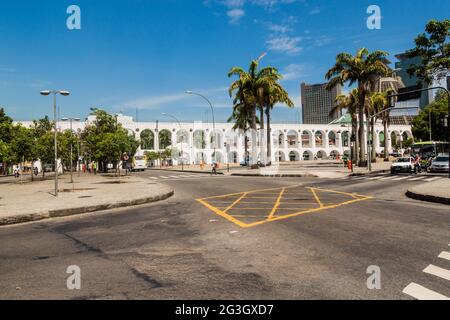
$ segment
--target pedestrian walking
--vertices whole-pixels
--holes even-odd
[[[215,161],[212,165],[212,170],[211,175],[217,175],[217,171],[218,165]]]

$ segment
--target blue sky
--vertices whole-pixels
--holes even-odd
[[[50,97],[40,97],[39,91],[45,89],[65,89],[71,91],[72,96],[60,98],[61,116],[86,117],[91,107],[100,107],[111,112],[120,112],[134,116],[137,108],[140,121],[166,120],[160,112],[170,113],[185,121],[212,119],[207,106],[200,98],[185,95],[184,91],[189,89],[200,92],[210,97],[216,107],[216,121],[225,121],[231,111],[231,101],[227,95],[227,87],[231,81],[226,74],[233,65],[247,68],[249,61],[267,52],[262,64],[276,66],[285,76],[283,83],[297,105],[293,111],[280,106],[274,114],[274,122],[300,122],[300,82],[323,82],[325,72],[333,63],[336,54],[343,51],[354,53],[360,47],[385,50],[393,55],[412,47],[414,37],[423,31],[427,20],[449,18],[450,1],[384,0],[373,1],[359,0],[332,1],[328,0],[101,0],[33,0],[0,1],[0,36],[3,45],[0,51],[0,103],[15,120],[27,120],[53,114]],[[368,5],[377,4],[382,12],[382,30],[369,30],[366,25]],[[74,4],[81,8],[81,30],[68,30],[66,26],[67,7]]]

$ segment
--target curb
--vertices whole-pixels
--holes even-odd
[[[306,177],[313,178],[317,178],[318,176],[311,174],[266,174],[268,175],[262,174],[245,174],[233,173],[235,174],[231,174],[231,176],[250,177],[287,177],[285,178],[299,177],[308,178]]]
[[[39,221],[44,219],[69,216],[89,213],[111,209],[129,207],[134,206],[166,200],[174,195],[174,190],[160,195],[132,200],[114,203],[96,205],[66,209],[50,210],[46,212],[42,212],[34,214],[20,215],[12,216],[10,217],[0,218],[0,226],[3,226],[17,224],[28,222]]]
[[[408,197],[416,200],[430,202],[443,204],[450,205],[450,198],[435,196],[424,194],[417,193],[410,190],[409,189],[406,193],[407,198]]]
[[[351,173],[348,175],[351,177],[366,176],[378,174],[383,173],[389,173],[391,172],[390,169],[385,169],[387,170],[378,170],[369,172]]]
[[[202,171],[186,170],[182,171],[184,170],[174,169],[175,170],[169,169],[150,169],[146,171],[156,171],[173,172],[189,173],[204,174],[211,174],[211,171]],[[221,171],[217,171],[217,174],[219,175],[223,175],[225,174]]]

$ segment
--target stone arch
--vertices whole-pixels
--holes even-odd
[[[161,150],[165,149],[171,146],[172,144],[172,135],[170,131],[166,129],[164,129],[160,131],[158,137],[159,135],[159,146]]]
[[[154,150],[155,148],[155,136],[152,130],[148,129],[145,129],[140,133],[141,147],[142,150]]]
[[[210,143],[211,149],[215,149],[214,148],[218,149],[222,148],[223,144],[223,135],[221,131],[217,129],[215,131],[211,131],[210,136]]]
[[[330,152],[330,156],[329,157],[334,160],[336,160],[340,158],[341,156],[339,151],[335,150],[334,150]]]
[[[384,147],[384,142],[386,137],[385,136],[384,131],[380,131],[378,135],[379,147]]]
[[[273,146],[276,148],[280,149],[284,148],[284,144],[285,136],[283,132],[279,130],[275,130],[272,135],[273,139]]]
[[[201,152],[197,152],[195,156],[195,164],[201,164],[202,160],[203,162],[204,163],[208,163],[208,160],[206,154],[204,152],[200,151]]]
[[[176,143],[179,144],[189,144],[189,133],[188,131],[184,129],[181,129],[177,131],[176,136]]]
[[[302,148],[312,148],[312,136],[313,136],[311,132],[307,130],[304,130],[302,133],[302,139],[301,137],[302,143]]]
[[[315,146],[318,148],[325,148],[325,139],[326,135],[324,131],[320,130],[318,130],[317,132],[316,130],[314,137],[315,135]]]
[[[214,161],[218,163],[224,163],[224,158],[222,152],[221,152],[217,150],[211,154],[211,158],[213,162]]]
[[[331,147],[335,147],[337,144],[338,137],[336,132],[333,130],[328,133],[328,145],[331,149]]]
[[[400,148],[401,138],[401,136],[399,132],[397,131],[392,131],[391,134],[391,142],[392,148]]]
[[[327,159],[327,155],[325,151],[321,150],[319,150],[316,155],[316,158],[319,160],[325,160]]]
[[[312,152],[313,151],[307,150],[306,149],[303,153],[303,160],[305,161],[309,161],[313,160],[314,156]]]
[[[295,162],[300,161],[300,156],[299,152],[295,151],[291,151],[289,154],[289,161],[291,162]]]
[[[286,161],[286,157],[284,152],[282,151],[278,151],[276,152],[274,157],[275,157],[276,162],[284,162]]]
[[[299,146],[299,137],[298,132],[294,130],[289,130],[287,134],[287,138],[288,148],[298,148]]]
[[[341,136],[342,146],[344,147],[348,147],[350,146],[350,142],[351,136],[349,131],[347,130],[346,130],[342,132]]]
[[[231,163],[235,164],[239,163],[239,157],[237,152],[236,151],[232,151],[231,153],[230,151],[228,158],[228,162]]]
[[[194,148],[202,150],[206,149],[206,134],[204,130],[195,130],[193,134],[193,142]]]

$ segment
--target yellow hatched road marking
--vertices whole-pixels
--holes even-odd
[[[296,203],[290,202],[288,203],[280,201],[283,199],[288,200],[294,198],[283,198],[287,189],[302,187],[301,185],[295,185],[282,188],[276,188],[261,190],[249,191],[211,197],[196,200],[215,213],[243,228],[248,228],[258,226],[267,223],[286,219],[302,215],[340,207],[362,201],[373,199],[373,197],[361,195],[354,193],[349,193],[325,189],[309,187],[309,188],[303,187],[307,190],[310,189],[309,195],[313,194],[316,203],[306,203],[302,202]],[[248,210],[268,210],[272,208],[236,208],[237,204],[241,203],[256,204],[273,204],[273,202],[241,202],[244,199],[259,198],[263,198],[267,201],[267,197],[250,197],[249,195],[268,191],[281,190],[271,211],[268,216],[264,215],[259,217],[268,217],[264,220],[251,223],[245,223],[236,218],[256,218],[259,216],[249,215],[232,215],[226,212],[230,211],[241,210],[243,211]],[[319,196],[318,192],[327,192],[329,193],[345,195],[354,199],[337,204],[331,205],[324,205]],[[231,205],[224,210],[216,207],[207,202],[208,199],[216,202],[230,202],[228,201],[213,200],[216,199],[231,197],[232,196],[240,196]],[[278,210],[303,210],[300,212],[278,216],[274,216]],[[295,208],[279,208],[281,205],[294,204],[299,206]],[[320,206],[317,208],[301,208],[302,206],[307,204]],[[307,194],[300,194],[297,196],[304,196]]]

